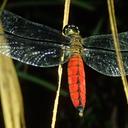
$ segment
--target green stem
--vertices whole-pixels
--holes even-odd
[[[27,73],[21,72],[17,72],[18,76],[24,79],[32,82],[42,86],[52,91],[56,91],[57,88],[52,84],[44,80],[42,80],[34,76]],[[68,93],[66,91],[62,90],[61,89],[60,95],[64,96],[68,96]]]

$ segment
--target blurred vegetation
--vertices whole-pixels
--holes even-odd
[[[68,64],[64,64],[63,69],[62,90],[59,107],[57,121],[57,127],[62,128],[124,128],[128,128],[128,111],[125,97],[122,84],[120,78],[116,78],[108,77],[98,73],[90,68],[85,64],[86,77],[87,85],[87,102],[83,119],[79,118],[77,112],[73,106],[70,99],[68,95],[67,73],[66,69]],[[37,127],[39,128],[43,127],[45,128],[50,127],[53,106],[55,94],[55,89],[57,85],[57,67],[51,68],[39,68],[31,66],[27,66],[16,61],[15,62],[18,76],[19,76],[24,99],[27,128],[33,128]],[[82,37],[93,35],[96,34],[110,33],[110,29],[108,17],[107,4],[106,0],[96,0],[98,1],[90,0],[72,0],[70,15],[70,24],[74,24],[80,27]],[[23,17],[28,19],[39,23],[44,24],[57,29],[61,31],[62,26],[63,14],[63,7],[64,1],[62,0],[26,0],[21,0],[13,1],[15,0],[10,0],[5,8]],[[127,14],[128,2],[125,0],[119,0],[115,2],[117,18],[118,28],[118,32],[127,31],[128,29],[128,18]]]

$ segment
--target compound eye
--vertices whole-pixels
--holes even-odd
[[[80,32],[77,26],[73,25],[66,25],[63,30],[63,33],[68,36],[74,35],[75,34],[79,34]]]

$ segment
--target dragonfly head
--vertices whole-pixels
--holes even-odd
[[[75,35],[80,33],[79,28],[77,26],[73,25],[66,25],[63,30],[63,32],[65,35],[70,36]]]

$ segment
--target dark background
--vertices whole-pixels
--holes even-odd
[[[95,71],[90,68],[85,64],[86,79],[87,85],[87,102],[83,118],[79,118],[77,110],[76,111],[71,102],[70,98],[68,94],[67,69],[67,64],[64,64],[63,67],[62,90],[64,91],[60,97],[58,113],[57,117],[56,128],[128,128],[128,118],[127,111],[128,113],[127,104],[122,83],[120,78],[110,77],[105,76]],[[25,116],[26,120],[27,128],[50,128],[53,107],[55,95],[56,94],[55,89],[57,85],[58,76],[57,75],[57,67],[51,68],[39,68],[31,66],[27,66],[16,61],[15,60],[16,67],[20,82],[22,90],[24,102],[25,110]],[[70,15],[70,22],[68,23],[78,25],[81,32],[82,37],[88,36],[96,34],[110,33],[110,28],[107,7],[107,0],[72,0]],[[60,0],[15,0],[9,0],[7,4],[6,9],[11,11],[19,15],[32,21],[40,23],[57,29],[61,31],[63,18],[64,1]],[[115,0],[116,13],[118,26],[118,32],[128,31],[128,1],[124,0]]]

